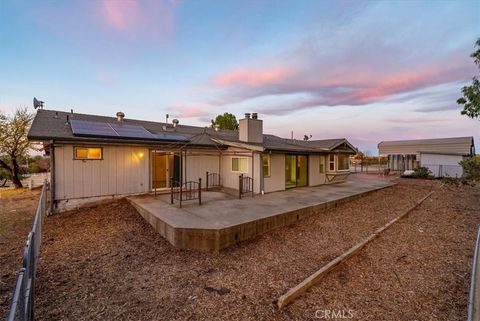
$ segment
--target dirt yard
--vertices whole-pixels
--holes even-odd
[[[32,227],[35,207],[38,201],[39,191],[31,191],[25,189],[21,190],[0,190],[0,319],[6,316],[8,308],[14,288],[17,275],[21,267],[23,251],[28,234]]]
[[[279,229],[215,254],[176,250],[151,228],[125,200],[78,211],[70,211],[47,219],[37,286],[37,320],[318,320],[326,310],[348,310],[355,320],[465,320],[473,246],[480,219],[480,188],[439,189],[439,181],[400,180],[398,185],[377,192],[291,226]],[[416,210],[396,224],[362,250],[360,254],[338,268],[305,295],[280,312],[276,307],[276,299],[337,255],[409,207],[432,189],[437,191]]]

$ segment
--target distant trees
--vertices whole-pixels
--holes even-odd
[[[33,114],[28,112],[27,108],[19,108],[10,116],[0,114],[0,168],[4,170],[15,186],[17,188],[22,188],[20,173],[20,160],[27,157],[28,152],[30,145],[27,138],[27,134],[33,119]]]
[[[474,75],[471,86],[464,86],[462,89],[463,97],[457,99],[457,104],[462,105],[464,109],[461,112],[462,115],[466,115],[471,118],[478,118],[480,115],[480,82],[478,77]],[[475,44],[476,51],[470,55],[474,60],[474,62],[480,70],[480,38],[478,38]]]
[[[211,126],[213,127],[216,125],[218,125],[220,129],[224,129],[237,130],[239,126],[238,122],[235,116],[236,115],[234,115],[230,113],[226,112],[222,115],[220,115],[216,116],[215,120],[211,120]]]

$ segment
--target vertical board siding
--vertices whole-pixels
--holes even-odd
[[[55,172],[56,200],[61,200],[90,197],[104,196],[148,192],[149,186],[149,174],[148,149],[143,147],[115,146],[103,146],[103,160],[73,160],[73,145],[55,146],[56,157]]]
[[[270,156],[270,177],[264,177],[264,189],[266,193],[271,192],[285,190],[285,154],[272,153]]]
[[[323,184],[327,183],[326,180],[325,173],[320,173],[320,158],[323,157],[324,159],[324,165],[327,158],[325,156],[321,155],[310,155],[309,158],[309,186],[314,186]],[[326,165],[323,166],[326,167]],[[325,167],[324,170],[325,172]]]

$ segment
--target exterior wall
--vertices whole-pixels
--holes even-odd
[[[463,170],[459,163],[464,157],[457,155],[431,154],[423,153],[421,155],[421,166],[428,167],[435,177],[442,177],[446,174],[452,177],[461,177],[463,174]]]
[[[327,174],[349,174],[351,170],[338,170],[338,154],[334,154],[334,170],[330,170],[330,154],[326,154],[325,157],[326,177],[325,184],[329,184],[345,182],[347,179],[348,175],[327,176],[329,175]]]
[[[247,172],[243,173],[245,177],[246,176],[252,177],[254,180],[254,192],[259,194],[260,190],[260,168],[261,164],[260,159],[260,153],[254,153],[254,157],[252,157],[252,152],[250,151],[238,148],[229,148],[223,153],[221,163],[221,183],[224,187],[233,189],[238,190],[239,184],[239,177],[242,173],[232,171],[232,158],[237,157],[242,157],[247,159]]]
[[[220,173],[220,152],[196,151],[188,151],[187,154],[186,161],[184,161],[184,173],[186,173],[186,181],[198,181],[198,177],[202,179],[202,186],[205,187],[206,181],[206,172],[213,173]]]
[[[92,145],[92,147],[103,147],[103,160],[73,160],[73,149],[74,145],[63,145],[61,146],[55,146],[55,200],[62,200],[128,194],[143,193],[149,191],[150,181],[148,149],[144,147],[122,146],[110,146]]]
[[[325,173],[320,173],[320,158],[324,158],[325,162],[324,161],[325,167],[327,167],[326,158],[326,156],[320,155],[310,155],[309,158],[309,186],[314,186],[328,183],[326,179],[326,177]]]
[[[272,153],[270,156],[270,177],[264,177],[264,189],[265,193],[285,190],[285,154]]]

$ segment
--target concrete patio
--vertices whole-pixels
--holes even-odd
[[[193,249],[211,252],[215,252],[241,241],[246,240],[279,227],[291,224],[303,218],[320,213],[341,203],[360,197],[377,190],[394,185],[395,184],[385,179],[368,179],[352,175],[347,182],[340,184],[298,188],[264,195],[247,196],[240,200],[228,194],[218,191],[202,191],[202,205],[198,205],[198,200],[183,202],[180,209],[178,204],[170,205],[170,194],[134,196],[127,199],[148,222],[164,237],[173,245],[182,249]]]

